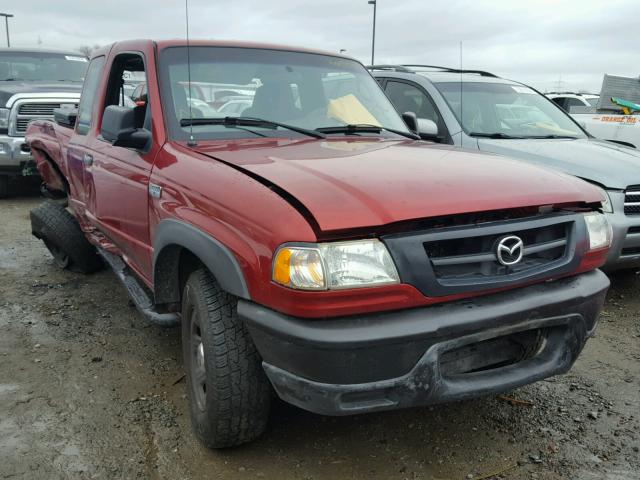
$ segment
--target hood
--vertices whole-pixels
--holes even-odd
[[[640,184],[640,151],[613,143],[594,139],[536,139],[532,140],[522,139],[478,139],[478,146],[481,151],[495,153],[558,169],[566,173],[594,182],[611,189],[626,189],[627,186]]]
[[[82,82],[68,82],[62,81],[58,82],[18,81],[0,81],[0,106],[4,107],[9,99],[15,94],[24,93],[45,93],[68,92],[76,93],[80,94],[82,89]]]
[[[597,189],[582,181],[555,171],[500,157],[419,142],[370,139],[346,140],[342,139],[306,140],[259,139],[236,142],[200,142],[193,150],[228,163],[255,176],[259,176],[293,196],[311,212],[322,231],[340,230],[384,225],[402,221],[475,212],[565,203],[601,201],[601,195]]]

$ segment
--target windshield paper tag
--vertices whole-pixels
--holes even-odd
[[[66,55],[65,58],[66,60],[73,61],[83,62],[87,62],[87,60],[85,57],[77,56],[70,56]]]
[[[518,93],[527,94],[535,94],[535,92],[531,89],[527,87],[521,86],[512,86],[512,89]]]

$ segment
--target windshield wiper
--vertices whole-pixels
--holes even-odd
[[[402,136],[416,140],[420,140],[419,136],[409,132],[403,132],[403,131],[374,125],[364,124],[347,124],[347,125],[317,128],[316,131],[328,134],[333,134],[342,133],[346,134],[369,133],[380,133],[383,131],[387,131]]]
[[[319,139],[326,138],[325,135],[317,131],[273,121],[264,119],[249,117],[224,117],[218,118],[208,117],[206,118],[184,118],[179,121],[182,127],[194,125],[222,125],[227,127],[244,126],[252,127],[251,126],[275,129],[279,127]]]
[[[475,137],[495,139],[521,139],[526,137],[518,136],[514,136],[510,135],[500,132],[487,133],[479,132],[471,132],[468,136]]]
[[[551,134],[547,135],[537,135],[527,136],[523,138],[532,139],[577,139],[578,137],[567,135],[562,135]]]

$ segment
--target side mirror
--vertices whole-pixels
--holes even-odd
[[[54,117],[54,121],[59,125],[69,128],[74,128],[75,126],[78,114],[78,109],[74,108],[73,109],[65,108],[57,108],[53,110]]]
[[[102,120],[101,131],[101,136],[112,145],[140,150],[145,149],[151,139],[151,135],[149,131],[141,128],[136,128],[136,113],[135,109],[127,107],[115,105],[110,105],[105,109]]]
[[[418,130],[418,120],[416,114],[413,112],[405,112],[402,114],[402,118],[409,129],[409,130],[413,132],[417,132]]]
[[[417,132],[422,139],[429,140],[437,140],[439,131],[437,124],[433,121],[429,119],[419,118],[417,121]]]

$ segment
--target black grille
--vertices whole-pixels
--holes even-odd
[[[575,271],[588,249],[589,243],[586,227],[582,214],[569,212],[557,212],[549,214],[510,220],[472,224],[462,226],[435,228],[408,233],[391,234],[382,237],[390,252],[398,269],[401,281],[414,286],[426,296],[442,296],[504,288],[524,283],[554,278]],[[499,244],[504,238],[516,236],[506,242],[508,247],[513,247],[519,238],[522,242],[522,258],[512,265],[504,265],[517,258],[506,254],[502,257],[504,261],[499,263],[497,253]]]
[[[441,240],[425,243],[425,250],[432,264],[436,278],[440,280],[470,280],[507,275],[524,272],[544,266],[563,257],[567,248],[568,224],[563,223],[537,228],[518,230],[512,232]],[[513,265],[507,266],[498,262],[497,253],[498,244],[501,240],[514,235],[523,241],[523,255],[521,260]],[[509,261],[515,258],[504,258]],[[516,242],[512,241],[510,245]]]
[[[624,213],[628,215],[640,215],[640,185],[636,185],[632,186],[629,186],[625,192],[624,207]]]

